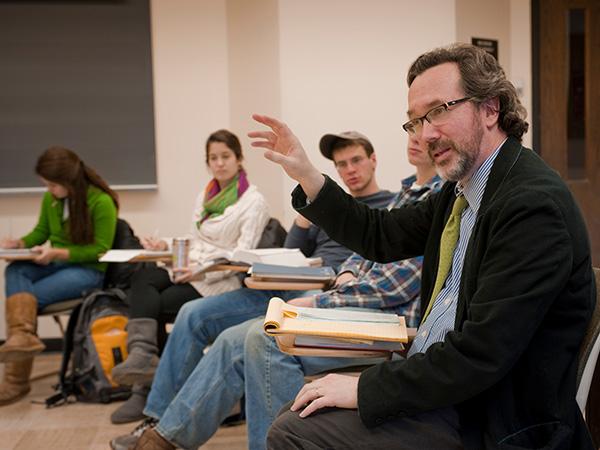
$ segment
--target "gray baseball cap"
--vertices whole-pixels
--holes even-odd
[[[320,139],[319,146],[322,155],[328,159],[333,160],[332,155],[332,150],[337,144],[340,140],[360,140],[362,144],[368,152],[370,150],[366,147],[370,147],[372,153],[373,146],[367,137],[360,133],[356,131],[345,131],[340,133],[334,134],[326,134]]]

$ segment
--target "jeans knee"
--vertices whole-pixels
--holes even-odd
[[[18,262],[13,262],[7,265],[5,269],[5,278],[7,281],[15,277],[24,275],[23,274],[25,269],[25,265],[21,262],[16,261]]]
[[[248,354],[254,354],[264,353],[264,349],[270,346],[273,338],[267,335],[264,331],[263,324],[263,320],[258,320],[253,323],[246,333],[244,346]]]
[[[20,282],[25,278],[29,279],[27,271],[29,263],[17,261],[11,263],[6,267],[5,272],[5,279],[6,291],[10,292],[14,291],[17,286],[20,286],[24,283]]]
[[[176,317],[173,328],[173,333],[183,332],[190,333],[198,328],[203,322],[201,318],[195,316],[195,307],[196,301],[192,301],[184,304],[179,310]]]

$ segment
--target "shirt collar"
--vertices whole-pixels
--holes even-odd
[[[438,176],[440,175],[435,175],[425,183],[418,189],[419,193],[422,190],[433,190],[439,188],[443,184],[443,180]],[[417,179],[416,173],[412,175],[403,179],[401,183],[402,183],[402,189],[405,190],[411,189],[411,188]]]
[[[459,183],[456,184],[456,191],[457,195],[464,194],[470,208],[477,214],[481,203],[487,182],[491,169],[501,147],[507,141],[504,139],[491,155],[486,159],[467,183],[463,186]]]

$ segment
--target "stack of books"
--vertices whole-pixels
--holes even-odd
[[[275,296],[270,301],[263,328],[267,334],[274,336],[281,351],[294,355],[309,356],[350,357],[389,357],[392,352],[404,350],[403,344],[408,342],[408,334],[404,317],[391,314],[340,309],[328,309],[297,307],[286,303]]]

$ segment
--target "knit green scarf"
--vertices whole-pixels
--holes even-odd
[[[213,185],[216,184],[216,180],[212,180],[207,187],[203,204],[203,210],[201,220],[196,223],[198,229],[204,221],[210,218],[218,216],[223,214],[226,208],[236,203],[243,192],[239,194],[238,190],[240,178],[240,173],[225,188],[214,192],[219,187]]]

